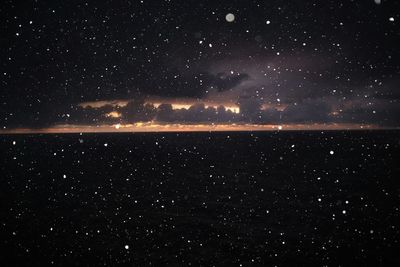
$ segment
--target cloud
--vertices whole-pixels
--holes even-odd
[[[249,79],[250,78],[249,74],[243,73],[239,73],[235,75],[232,74],[228,75],[224,74],[226,73],[218,73],[217,75],[213,77],[213,81],[210,85],[217,87],[218,91],[220,92],[228,90],[233,88],[240,84],[244,81]]]
[[[127,103],[127,105],[118,109],[118,110],[121,114],[121,119],[125,122],[131,123],[134,122],[146,121],[150,121],[155,117],[156,113],[156,108],[151,104],[145,103],[143,99],[136,99],[138,100],[133,100]]]
[[[236,114],[229,110],[226,110],[224,106],[218,106],[217,108],[211,107],[207,107],[202,103],[196,103],[188,109],[182,109],[174,110],[171,104],[162,104],[158,107],[157,114],[155,120],[160,122],[183,123],[191,124],[196,123],[220,123],[233,122],[239,120]]]
[[[147,122],[153,121],[164,123],[197,124],[195,123],[207,124],[230,123],[263,124],[320,123],[350,123],[377,124],[387,126],[397,126],[399,122],[400,107],[395,103],[389,104],[383,99],[376,101],[374,105],[367,105],[364,99],[355,97],[339,103],[335,97],[309,98],[302,101],[287,104],[278,110],[277,106],[265,105],[265,101],[256,96],[250,94],[239,97],[236,104],[240,108],[240,113],[235,113],[223,106],[207,106],[201,102],[196,102],[187,108],[178,109],[169,103],[163,103],[156,106],[147,102],[142,98],[130,100],[125,106],[111,105],[105,105],[94,108],[90,106],[71,106],[63,112],[56,110],[51,113],[54,124],[89,124],[94,125],[124,123]]]
[[[309,99],[302,102],[289,105],[282,113],[282,119],[284,122],[299,123],[313,123],[330,122],[331,107],[326,103],[320,99],[314,100],[316,99]]]
[[[383,126],[392,127],[398,127],[400,123],[400,107],[398,103],[379,103],[374,105],[358,105],[352,106],[342,111],[335,119],[338,122],[358,123],[371,124],[371,123]]]
[[[171,72],[164,74],[165,79],[161,82],[157,80],[150,80],[146,85],[149,89],[145,91],[150,95],[154,95],[168,97],[188,97],[203,98],[212,92],[223,92],[234,88],[250,78],[249,74],[243,73],[232,74],[230,73],[220,72],[216,74],[212,74],[208,72],[203,71],[195,73],[182,73],[169,71]]]

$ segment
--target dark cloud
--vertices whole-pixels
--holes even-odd
[[[288,123],[319,123],[330,122],[330,118],[331,108],[328,104],[320,100],[306,100],[302,102],[289,105],[282,113],[282,120]]]
[[[259,122],[261,118],[261,110],[262,102],[259,98],[255,97],[243,97],[243,96],[239,98],[237,103],[240,109],[240,114],[243,121],[246,121],[252,123]]]
[[[117,123],[119,120],[108,115],[108,114],[116,110],[112,105],[108,105],[98,108],[94,108],[89,106],[84,108],[80,106],[73,106],[68,112],[60,113],[62,115],[58,115],[54,123],[67,124],[88,124],[93,125],[108,124]]]
[[[144,121],[150,121],[155,117],[156,113],[156,108],[151,104],[146,103],[141,99],[137,100],[133,100],[127,103],[127,105],[121,108],[116,109],[121,115],[121,119],[123,122],[130,123]]]
[[[244,81],[250,78],[249,74],[244,73],[244,74],[231,75],[227,75],[224,73],[218,73],[213,79],[211,86],[216,86],[219,92],[224,91],[231,89],[235,87]]]
[[[397,103],[393,104],[385,104],[383,105],[359,105],[353,106],[343,111],[337,116],[335,118],[336,122],[360,123],[369,124],[375,124],[388,127],[398,127],[400,120],[400,107]]]
[[[191,97],[202,98],[214,91],[221,92],[233,89],[244,81],[250,78],[248,74],[244,73],[233,74],[221,73],[213,74],[205,72],[191,73],[179,73],[177,72],[173,74],[165,74],[165,78],[161,83],[157,80],[149,81],[145,87],[151,88],[145,91],[152,95],[171,97]]]

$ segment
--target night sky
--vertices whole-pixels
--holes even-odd
[[[343,266],[400,266],[400,75],[400,0],[130,0],[1,0],[0,8],[0,266]]]
[[[0,6],[0,87],[0,125],[3,131],[21,128],[42,129],[60,126],[115,126],[151,124],[216,125],[314,125],[345,125],[393,128],[400,126],[399,86],[400,82],[400,2],[392,0],[344,1],[144,1],[6,1]]]

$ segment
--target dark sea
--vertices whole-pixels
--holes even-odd
[[[0,135],[0,266],[277,266],[400,266],[400,131],[318,131],[294,132],[165,133],[24,135]]]

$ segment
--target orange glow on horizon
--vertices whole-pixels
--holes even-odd
[[[347,124],[274,124],[268,125],[246,124],[195,124],[191,125],[187,124],[161,124],[154,122],[140,122],[132,124],[98,125],[97,126],[87,125],[59,125],[48,128],[36,129],[23,128],[13,129],[6,129],[0,130],[0,134],[29,134],[52,133],[94,133],[141,132],[213,132],[236,131],[287,131],[328,130],[369,130],[386,129],[375,125]]]

